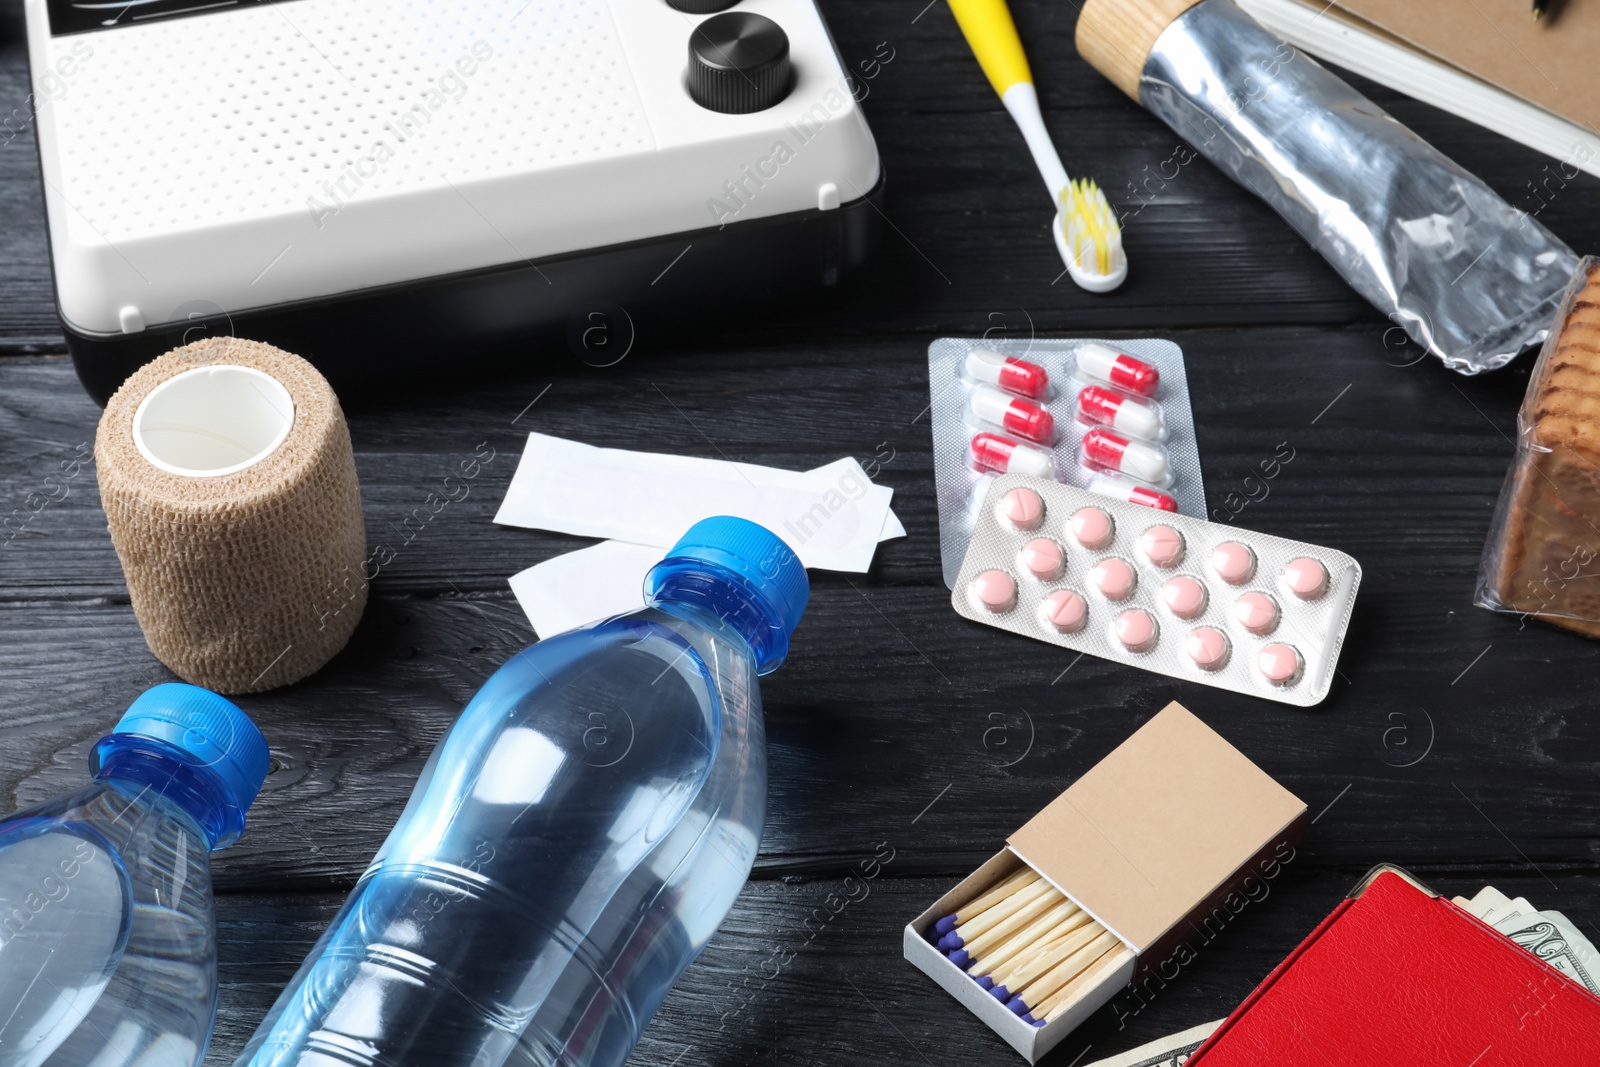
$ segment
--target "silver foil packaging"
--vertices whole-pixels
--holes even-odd
[[[1526,348],[1542,341],[1578,257],[1532,216],[1509,205],[1479,179],[1440,153],[1341,79],[1240,11],[1233,0],[1202,0],[1174,19],[1153,41],[1138,81],[1138,101],[1241,185],[1268,203],[1372,305],[1452,369],[1468,375],[1504,366]],[[1094,44],[1083,40],[1107,19],[1126,17],[1137,2],[1112,14],[1104,0],[1086,5],[1085,21],[1079,24],[1080,50],[1093,58]],[[1097,2],[1102,10],[1091,17],[1086,8]]]

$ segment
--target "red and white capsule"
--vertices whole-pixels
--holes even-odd
[[[1126,435],[1152,441],[1165,440],[1166,432],[1159,406],[1099,385],[1089,385],[1080,390],[1077,402],[1077,416],[1083,423],[1105,426]]]
[[[972,381],[995,386],[1026,397],[1037,399],[1044,396],[1048,390],[1048,373],[1042,366],[1025,360],[1006,356],[985,348],[973,348],[964,359],[964,374]]]
[[[1126,353],[1101,344],[1091,342],[1079,346],[1074,353],[1077,370],[1083,376],[1099,380],[1145,397],[1154,396],[1159,386],[1159,371],[1153,366]]]
[[[1164,511],[1176,513],[1178,509],[1177,502],[1171,495],[1114,474],[1096,474],[1090,481],[1087,489],[1100,495]]]
[[[1019,473],[1042,478],[1055,478],[1054,457],[1048,452],[983,431],[972,438],[970,459],[973,467],[980,472],[1007,473]]]
[[[1164,487],[1171,482],[1170,465],[1165,451],[1160,446],[1135,440],[1098,427],[1087,431],[1082,438],[1082,454],[1084,465],[1093,469],[1117,471],[1136,480]]]
[[[1054,439],[1054,418],[1047,409],[1031,400],[1013,396],[1000,390],[986,386],[978,386],[972,392],[969,403],[973,416],[981,422],[999,427],[1014,435],[1036,443],[1050,445]]]

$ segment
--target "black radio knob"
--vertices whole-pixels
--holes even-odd
[[[711,14],[726,10],[736,4],[740,0],[666,0],[669,6],[681,12],[689,14]]]
[[[749,12],[726,12],[703,21],[690,37],[688,87],[693,100],[707,109],[726,114],[743,114],[763,110],[781,101],[789,91],[792,76],[788,38],[782,28],[769,18]]]

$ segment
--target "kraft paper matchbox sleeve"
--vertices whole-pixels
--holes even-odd
[[[1009,838],[1006,847],[905,927],[904,955],[981,1018],[1032,1063],[1127,985],[1163,962],[1184,942],[1208,940],[1232,914],[1224,902],[1249,890],[1248,880],[1274,877],[1305,826],[1306,805],[1185,708],[1174,702],[1166,706]],[[933,925],[1017,871],[1025,863],[1123,943],[1125,950],[1056,1018],[1036,1028],[992,996],[932,943]]]

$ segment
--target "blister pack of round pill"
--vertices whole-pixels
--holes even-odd
[[[1301,706],[1319,704],[1329,691],[1361,576],[1357,560],[1337,550],[1115,500],[1046,479],[1008,473],[992,480],[976,513],[972,535],[952,590],[952,604],[963,617],[1067,648],[1179,678]]]
[[[944,578],[952,584],[973,526],[974,509],[995,473],[1028,473],[1162,509],[1203,517],[1205,500],[1182,351],[1170,341],[1155,339],[1106,341],[1089,338],[1014,340],[986,338],[939,338],[929,346],[930,410],[934,444]]]

